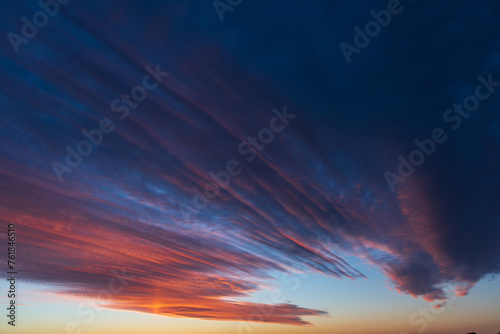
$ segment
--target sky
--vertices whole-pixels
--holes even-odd
[[[0,242],[2,251],[0,301],[4,310],[12,298],[7,296],[8,224],[16,225],[16,327],[2,314],[1,333],[205,333],[212,334],[346,333],[498,333],[500,329],[500,242],[500,157],[500,34],[497,28],[500,6],[489,1],[354,1],[155,1],[28,1],[2,2],[0,52]]]

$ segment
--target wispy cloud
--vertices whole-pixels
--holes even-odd
[[[381,174],[416,133],[435,127],[432,122],[453,95],[467,89],[461,77],[451,77],[451,69],[444,68],[439,86],[451,90],[416,101],[414,93],[420,96],[430,79],[399,58],[395,65],[408,79],[414,76],[412,90],[404,90],[396,79],[373,85],[375,78],[387,77],[388,63],[366,70],[366,79],[323,77],[313,65],[324,44],[338,52],[338,42],[317,38],[301,57],[282,57],[288,67],[302,69],[293,75],[278,73],[281,65],[267,71],[281,52],[293,54],[295,44],[275,37],[276,49],[258,51],[248,36],[248,52],[270,60],[257,69],[245,56],[234,62],[223,47],[236,43],[224,29],[221,41],[214,37],[220,23],[212,11],[209,20],[191,7],[180,3],[157,4],[170,20],[159,14],[157,9],[102,4],[92,15],[75,2],[65,7],[46,29],[26,45],[22,55],[9,54],[2,44],[5,83],[0,96],[2,123],[0,155],[1,221],[18,223],[20,269],[28,279],[52,285],[55,290],[82,296],[107,286],[111,270],[124,271],[131,281],[108,307],[183,317],[226,320],[247,318],[267,305],[236,301],[263,288],[274,272],[305,270],[353,280],[365,276],[342,258],[342,254],[358,255],[380,268],[399,291],[430,300],[446,300],[444,285],[452,282],[461,297],[483,276],[500,272],[498,233],[498,159],[492,153],[498,148],[498,122],[491,104],[485,106],[468,130],[449,139],[422,168],[392,193]],[[119,120],[108,105],[143,79],[145,65],[158,63],[172,74],[124,120],[116,123],[116,130],[60,184],[49,163],[64,159],[64,147],[83,140],[81,130],[95,128],[102,117]],[[285,105],[298,117],[249,163],[238,151],[238,144],[268,125],[274,107]],[[193,190],[211,182],[210,173],[220,170],[234,158],[244,169],[207,207],[186,219],[178,206],[192,204]],[[325,312],[281,303],[259,321],[308,326],[302,316],[325,316]],[[208,36],[197,35],[173,15],[194,15]],[[303,32],[313,35],[332,20],[321,19]],[[319,59],[326,73],[344,73],[334,63]],[[279,29],[271,11],[264,14],[264,27]],[[320,1],[308,10],[315,12],[332,5]],[[411,10],[423,17],[429,14],[416,4]],[[8,8],[19,14],[26,9],[11,3]],[[287,10],[293,18],[301,12],[293,6]],[[396,112],[404,107],[412,123]],[[136,36],[147,36],[139,48]],[[18,23],[2,22],[4,30]],[[139,9],[147,20],[133,15]],[[106,23],[108,19],[118,24],[114,29]],[[256,10],[250,5],[237,12]],[[491,71],[491,61],[485,61],[484,67]],[[429,34],[437,44],[440,35]],[[378,51],[375,41],[369,50]],[[349,95],[346,86],[357,91]],[[459,24],[456,18],[447,24]]]

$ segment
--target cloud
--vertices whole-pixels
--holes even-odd
[[[209,2],[190,5],[163,1],[146,6],[136,4],[94,3],[99,10],[88,11],[89,3],[72,5],[16,56],[3,44],[1,63],[6,70],[5,86],[0,95],[2,122],[0,168],[2,223],[15,222],[19,230],[20,270],[31,280],[53,285],[54,290],[77,295],[93,294],[108,286],[113,270],[127,274],[129,283],[107,307],[183,317],[225,320],[247,318],[263,309],[272,309],[255,321],[308,325],[302,316],[325,316],[325,312],[282,303],[273,306],[237,301],[263,288],[274,272],[313,271],[339,278],[360,279],[365,276],[342,258],[346,254],[362,257],[379,267],[398,291],[428,300],[446,301],[445,285],[456,285],[456,296],[464,296],[482,277],[500,272],[498,234],[498,159],[495,153],[499,144],[495,96],[479,109],[425,164],[394,193],[388,190],[382,172],[397,165],[397,156],[413,150],[413,138],[422,138],[441,123],[442,112],[470,90],[477,75],[494,72],[499,60],[488,50],[500,41],[494,31],[477,41],[480,30],[497,20],[488,8],[475,5],[472,15],[482,16],[473,32],[464,17],[472,13],[466,5],[458,6],[453,15],[446,12],[453,7],[435,3],[433,9],[441,15],[438,23],[432,10],[415,3],[348,68],[336,45],[376,5],[365,1],[356,17],[345,18],[349,8],[323,1],[309,3],[305,22],[302,7],[283,2],[243,4],[222,26]],[[64,162],[66,145],[74,147],[84,138],[81,130],[96,128],[101,118],[110,118],[117,129],[59,184],[51,168],[52,161]],[[122,121],[110,108],[110,103],[142,81],[145,66],[158,64],[172,74]],[[272,109],[284,107],[298,116],[249,162],[238,151],[238,145],[270,124]],[[234,158],[243,169],[205,208],[186,218],[178,205],[193,205],[194,189],[201,189]],[[4,30],[17,29],[19,21],[1,22]],[[21,17],[25,10],[11,3],[10,8]],[[451,46],[441,48],[443,37]]]

